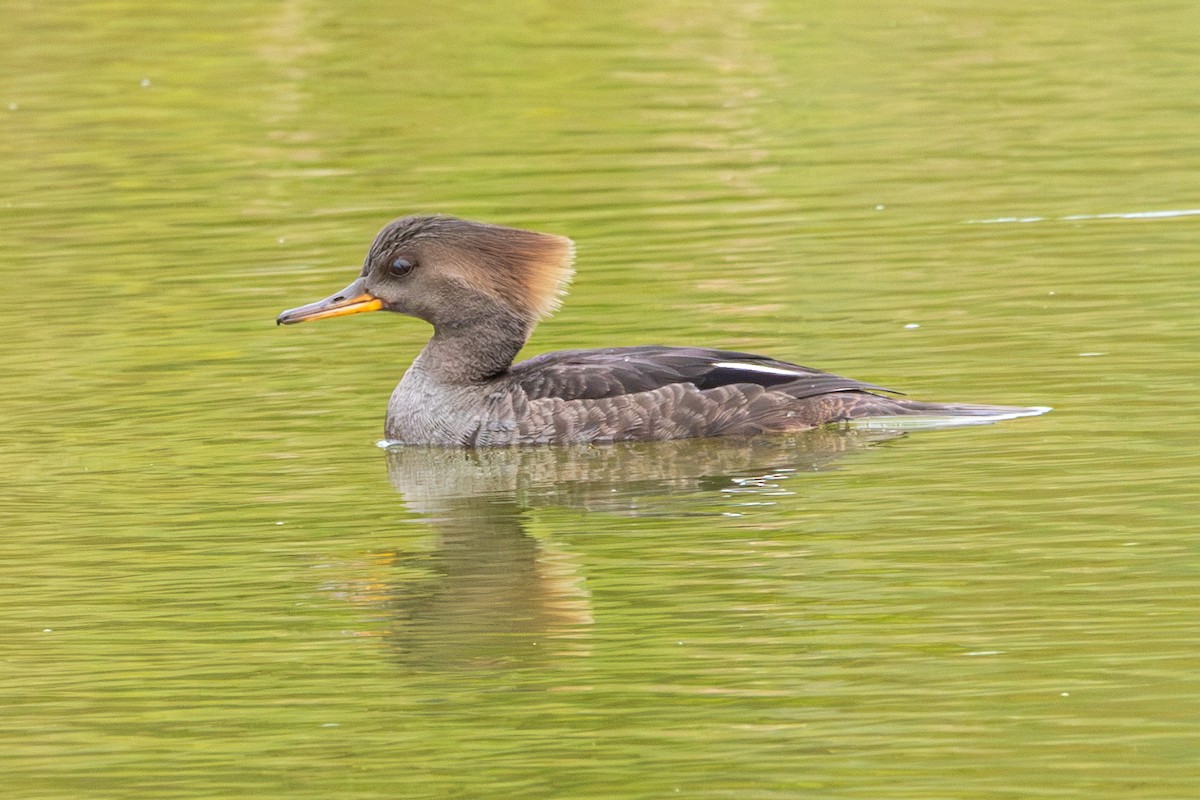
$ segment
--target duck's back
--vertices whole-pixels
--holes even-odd
[[[502,378],[504,389],[490,394],[493,399],[470,443],[480,445],[656,440],[791,431],[856,417],[898,413],[896,401],[875,393],[889,390],[856,380],[747,353],[697,348],[645,346],[549,353],[515,365]]]

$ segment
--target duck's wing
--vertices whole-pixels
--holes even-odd
[[[556,398],[568,401],[607,398],[656,390],[674,384],[691,384],[702,391],[732,385],[755,385],[799,399],[837,392],[860,391],[897,393],[886,388],[797,365],[747,353],[699,348],[656,346],[642,346],[553,352],[524,361],[511,368],[510,379],[531,399]]]

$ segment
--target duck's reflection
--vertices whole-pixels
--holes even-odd
[[[743,439],[689,440],[604,446],[502,448],[480,450],[401,447],[386,450],[389,478],[409,509],[423,516],[438,536],[433,552],[418,563],[412,579],[397,582],[393,596],[396,623],[393,639],[405,661],[435,668],[530,664],[544,658],[587,653],[587,630],[591,620],[589,596],[577,560],[554,532],[533,535],[526,529],[531,510],[551,506],[621,515],[720,514],[723,492],[752,486],[757,478],[826,469],[847,453],[899,435],[890,431],[818,430],[796,435]]]

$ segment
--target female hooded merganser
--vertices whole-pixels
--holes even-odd
[[[573,270],[574,244],[568,238],[442,216],[410,216],[388,223],[374,239],[359,277],[344,290],[323,300],[281,313],[277,325],[378,310],[395,311],[432,323],[434,335],[410,367],[391,396],[385,424],[385,437],[397,443],[470,446],[658,440],[795,431],[852,419],[907,416],[971,418],[982,421],[1043,413],[1043,408],[924,403],[881,396],[882,387],[753,354],[689,347],[641,346],[555,352],[512,364],[539,320],[554,311]]]

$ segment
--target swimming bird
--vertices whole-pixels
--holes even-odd
[[[890,396],[896,392],[868,383],[750,353],[703,348],[652,345],[552,352],[513,364],[538,322],[556,309],[573,271],[574,243],[565,237],[438,215],[404,217],[388,223],[373,240],[358,278],[340,293],[279,314],[277,325],[382,310],[420,318],[433,326],[433,337],[412,363],[390,398],[385,425],[385,438],[396,443],[465,447],[656,440],[788,432],[856,419],[907,416],[968,418],[980,421],[1043,413],[1044,408],[924,403]]]

